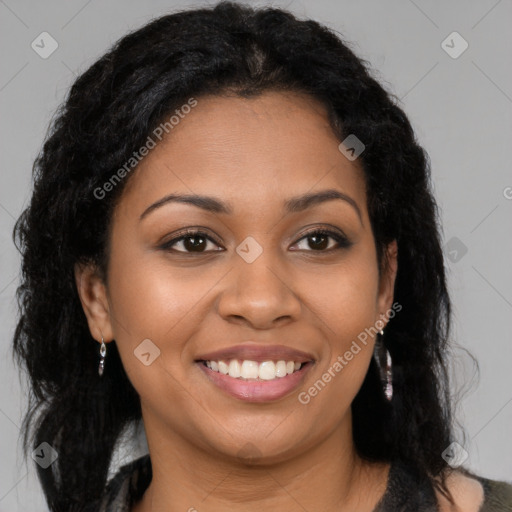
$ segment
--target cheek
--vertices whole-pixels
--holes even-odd
[[[325,330],[333,348],[343,349],[344,344],[348,342],[366,328],[373,326],[377,318],[378,272],[376,264],[373,259],[371,248],[361,248],[351,254],[338,265],[332,265],[327,268],[319,268],[315,271],[303,272],[297,275],[295,281],[300,288],[304,302],[324,324]]]
[[[186,409],[188,394],[183,394],[183,383],[187,375],[182,359],[188,340],[192,337],[198,323],[194,321],[194,310],[201,298],[214,283],[215,279],[195,280],[200,286],[190,286],[190,279],[185,279],[183,273],[176,269],[172,270],[167,266],[141,254],[137,258],[132,251],[132,257],[112,257],[112,267],[109,290],[114,308],[111,317],[116,342],[124,368],[132,384],[145,404],[157,414],[163,413],[173,415],[173,411]],[[174,405],[167,409],[166,403]]]
[[[200,291],[188,285],[179,269],[172,269],[162,261],[154,257],[154,253],[140,249],[135,245],[128,247],[127,236],[121,251],[116,245],[117,250],[112,250],[110,263],[109,286],[111,320],[116,342],[125,368],[133,377],[134,386],[140,372],[144,375],[144,386],[147,378],[153,378],[148,369],[153,369],[161,365],[164,359],[169,371],[174,371],[178,365],[184,342],[188,337],[186,319],[200,297]],[[150,366],[145,366],[137,357],[138,349],[144,341],[158,356]]]
[[[181,339],[174,334],[174,330],[181,328],[182,320],[187,317],[204,294],[215,282],[215,275],[202,271],[200,267],[194,268],[170,264],[162,251],[144,245],[137,238],[137,232],[120,225],[114,232],[112,238],[112,251],[110,257],[109,291],[114,308],[114,322],[117,322],[119,335],[126,337],[128,332],[131,342],[140,341],[146,338],[154,339],[155,343],[165,345],[170,336],[176,341]]]
[[[350,406],[365,378],[373,353],[374,340],[373,335],[375,331],[371,330],[377,318],[376,296],[378,274],[372,270],[371,265],[363,265],[360,259],[358,264],[348,265],[340,272],[331,274],[329,279],[322,278],[318,285],[317,303],[321,306],[318,310],[324,325],[323,331],[327,342],[325,346],[325,356],[320,362],[313,381],[309,382],[307,387],[301,390],[303,394],[298,397],[301,404],[307,404],[309,415],[321,417],[325,429],[334,428],[346,412],[350,410]]]
[[[324,399],[338,401],[341,395],[347,399],[347,408],[365,377],[373,353],[374,335],[376,331],[372,328],[379,317],[377,305],[378,283],[378,271],[371,247],[366,246],[352,253],[339,265],[331,266],[328,272],[322,271],[304,278],[308,283],[305,295],[309,307],[321,321],[317,324],[322,328],[326,341],[326,352],[318,370],[319,374],[325,376],[326,386],[331,390],[325,392]]]
[[[172,327],[174,320],[184,315],[187,305],[187,291],[182,289],[175,281],[171,283],[163,268],[156,265],[145,265],[142,257],[135,265],[118,258],[118,263],[111,273],[110,293],[114,309],[114,322],[118,322],[122,334],[129,333],[130,338],[152,338],[160,340],[164,332]]]

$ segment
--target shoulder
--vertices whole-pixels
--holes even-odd
[[[438,500],[440,512],[512,512],[512,484],[483,478],[473,474],[466,470],[454,470],[447,475],[446,480],[446,485],[453,498],[454,503],[452,503],[436,488],[436,493]]]
[[[512,512],[512,481],[510,482],[499,481],[482,478],[480,478],[485,491],[485,502],[481,512]]]

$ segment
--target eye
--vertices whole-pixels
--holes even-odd
[[[161,249],[166,250],[170,250],[181,253],[196,253],[213,252],[206,250],[210,241],[213,245],[218,245],[214,240],[203,231],[191,229],[185,231],[185,233],[166,242],[160,246]],[[177,245],[183,248],[181,249],[176,249]],[[218,248],[213,250],[219,250]]]
[[[305,240],[309,242],[306,242],[311,250],[317,252],[331,252],[329,251],[350,247],[352,244],[345,236],[340,233],[326,229],[316,229],[306,233],[298,242]],[[336,246],[329,245],[329,239],[334,240]],[[303,248],[298,250],[304,250]]]
[[[163,250],[168,250],[184,254],[198,253],[198,254],[223,250],[222,248],[212,249],[208,250],[208,243],[218,247],[220,245],[204,231],[193,229],[188,229],[176,237],[166,242],[159,247]],[[298,243],[304,240],[308,241],[309,249],[300,248],[295,250],[302,250],[318,252],[328,252],[349,247],[353,244],[343,235],[335,231],[317,228],[306,233],[300,238]],[[329,243],[329,239],[335,242],[334,247]]]

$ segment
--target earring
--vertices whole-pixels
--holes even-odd
[[[98,373],[101,378],[102,374],[103,376],[106,353],[106,344],[104,343],[104,339],[102,335],[102,337],[100,349],[100,356],[101,356],[98,369]]]
[[[378,366],[385,396],[388,401],[391,401],[393,395],[392,374],[392,361],[390,353],[385,347],[381,339],[376,342],[374,355]],[[383,337],[384,332],[382,329],[378,332]]]

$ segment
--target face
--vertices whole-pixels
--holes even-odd
[[[93,337],[115,340],[129,378],[140,395],[146,431],[165,438],[201,448],[218,456],[237,457],[249,446],[264,460],[279,460],[304,451],[336,431],[350,431],[350,405],[364,379],[373,351],[373,336],[361,344],[361,333],[378,324],[392,305],[396,263],[396,244],[389,246],[389,266],[379,279],[376,250],[367,210],[364,174],[357,160],[349,161],[340,150],[322,105],[302,94],[267,92],[257,98],[204,97],[141,162],[127,184],[113,216],[107,284],[100,282],[91,268],[77,271],[80,294]],[[212,199],[192,202],[171,200],[170,195],[207,196]]]

